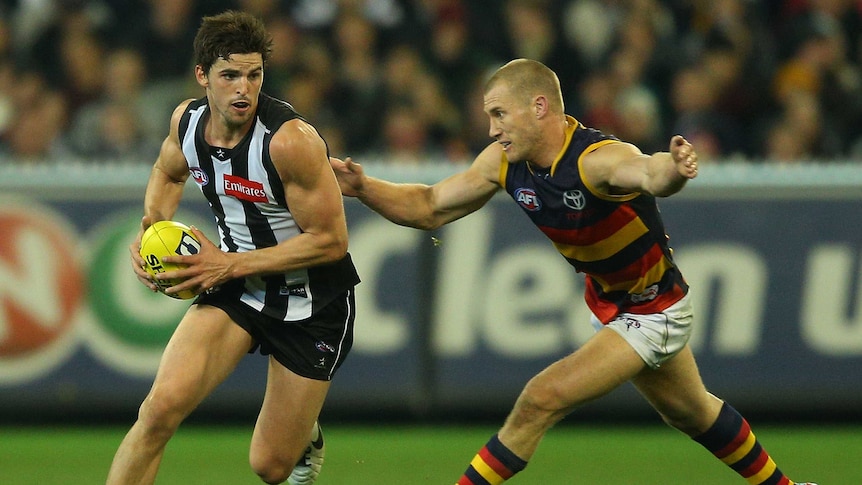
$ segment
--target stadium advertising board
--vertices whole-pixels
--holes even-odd
[[[431,234],[390,224],[350,199],[346,204],[351,235],[350,249],[363,281],[357,289],[357,332],[354,350],[336,378],[327,407],[333,413],[400,411],[420,415],[457,411],[494,412],[507,409],[524,383],[541,368],[574,349],[592,333],[582,295],[583,281],[507,198],[500,196],[481,211]],[[830,411],[850,414],[862,408],[862,259],[862,200],[846,197],[824,197],[796,193],[768,198],[678,197],[660,201],[675,256],[691,286],[698,320],[692,342],[709,389],[752,412]],[[0,406],[8,420],[25,415],[133,414],[150,385],[164,344],[188,303],[146,291],[128,268],[128,248],[139,223],[140,199],[131,197],[51,197],[28,194],[0,200]],[[251,355],[201,408],[200,413],[256,413],[264,384],[265,361]],[[204,201],[195,193],[175,218],[214,234]],[[627,388],[602,399],[601,409],[647,409]]]

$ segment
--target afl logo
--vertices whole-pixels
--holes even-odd
[[[585,207],[586,203],[585,197],[583,193],[579,190],[572,190],[566,191],[563,195],[563,201],[566,206],[572,209],[577,210],[581,210]]]
[[[514,197],[517,203],[526,210],[531,211],[537,211],[541,209],[541,202],[535,191],[529,188],[519,188],[514,193]]]
[[[198,185],[203,186],[207,185],[208,181],[208,177],[205,171],[199,167],[195,167],[190,169],[190,173]]]

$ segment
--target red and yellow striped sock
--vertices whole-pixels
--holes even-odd
[[[751,430],[747,421],[729,404],[725,402],[716,421],[705,433],[693,438],[723,462],[743,477],[752,485],[795,485],[792,481],[786,476],[778,468],[770,456],[762,447]]]
[[[469,466],[456,485],[499,485],[526,467],[527,462],[517,456],[500,442],[496,433],[473,459]]]

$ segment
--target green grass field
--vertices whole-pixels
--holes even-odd
[[[662,426],[595,427],[562,425],[549,432],[528,468],[508,483],[543,485],[569,484],[588,485],[742,485],[746,483],[685,436]],[[324,425],[327,447],[326,464],[316,485],[453,484],[474,454],[495,430],[493,426],[384,426]],[[126,429],[117,427],[8,427],[0,428],[0,485],[103,484],[110,460]],[[821,485],[862,485],[862,426],[812,426],[790,427],[770,425],[755,428],[758,437],[786,473],[797,480],[815,480]],[[188,425],[182,428],[168,447],[157,483],[164,485],[260,484],[246,463],[251,427],[222,428]]]

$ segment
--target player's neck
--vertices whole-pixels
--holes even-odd
[[[551,129],[545,133],[541,140],[541,143],[536,152],[536,157],[530,159],[531,166],[548,169],[557,160],[566,144],[566,134],[564,130]]]
[[[232,126],[211,117],[208,122],[205,132],[205,139],[209,145],[226,148],[233,148],[240,143],[251,128],[251,124],[253,120],[238,126]]]

